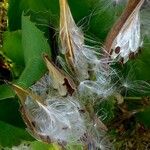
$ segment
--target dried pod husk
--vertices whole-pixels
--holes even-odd
[[[76,86],[73,80],[61,70],[51,61],[50,60],[46,54],[44,57],[44,59],[46,64],[49,71],[49,75],[51,79],[51,83],[53,88],[57,90],[58,90],[59,94],[62,96],[66,96],[68,94],[72,95],[75,91],[76,90]]]

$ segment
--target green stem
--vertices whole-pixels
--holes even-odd
[[[141,97],[124,97],[124,100],[141,100],[143,98]]]

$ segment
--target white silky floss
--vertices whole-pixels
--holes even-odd
[[[73,97],[68,97],[64,98],[58,97],[52,97],[51,99],[47,99],[45,103],[47,104],[43,105],[39,103],[34,101],[31,97],[27,97],[25,104],[26,106],[26,111],[31,121],[32,120],[35,124],[35,129],[38,134],[44,136],[48,137],[53,141],[61,143],[65,142],[66,143],[74,142],[78,142],[86,132],[86,129],[83,118],[79,112],[80,106],[78,102],[73,99]]]
[[[111,55],[112,60],[113,59],[116,59],[117,57],[118,61],[121,57],[122,58],[124,59],[123,63],[125,63],[129,60],[129,56],[131,53],[136,54],[138,51],[139,47],[143,46],[142,45],[141,34],[140,24],[141,26],[140,17],[140,9],[143,3],[143,1],[142,0],[132,13],[126,21],[122,28],[121,29],[119,33],[113,42],[111,48],[113,51]],[[121,49],[117,52],[115,52],[116,47],[117,48]]]
[[[36,84],[31,87],[32,91],[43,98],[45,100],[44,104],[42,104],[37,101],[33,100],[33,98],[29,96],[26,98],[25,105],[26,111],[29,118],[35,125],[35,129],[38,135],[41,135],[45,137],[49,137],[52,141],[62,143],[79,142],[80,138],[82,138],[86,132],[85,119],[83,115],[80,112],[81,107],[78,101],[75,97],[71,96],[61,97],[63,96],[58,96],[58,94],[51,86],[51,80],[49,76],[50,75],[45,74]]]
[[[116,47],[120,47],[120,51],[117,55],[114,50],[111,56],[112,59],[114,59],[118,57],[119,55],[119,57],[123,57],[124,59],[124,63],[125,63],[129,60],[129,56],[131,52],[137,53],[138,49],[141,45],[142,44],[140,36],[141,36],[140,29],[140,22],[139,13],[135,14],[135,15],[130,17],[128,21],[123,27],[114,41],[112,45],[112,49],[116,49]]]

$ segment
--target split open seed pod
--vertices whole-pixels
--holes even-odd
[[[139,52],[138,51],[142,44],[140,28],[140,9],[142,5],[144,2],[144,0],[129,0],[125,9],[121,16],[112,28],[107,37],[105,44],[105,48],[109,53],[112,59],[122,60],[121,61],[122,63],[126,63],[129,59],[129,58],[134,57],[135,54]]]

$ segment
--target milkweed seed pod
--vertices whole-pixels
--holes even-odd
[[[66,0],[59,0],[60,6],[60,31],[59,36],[61,43],[61,49],[62,53],[64,53],[67,63],[72,71],[73,71],[78,79],[79,80],[81,80],[89,78],[88,71],[88,62],[84,55],[84,51],[85,52],[87,48],[85,47],[84,40],[84,36],[81,30],[76,25],[74,20],[73,19],[70,9]]]
[[[83,116],[80,112],[81,107],[74,97],[66,96],[68,97],[54,96],[45,100],[30,91],[25,90],[15,85],[12,85],[14,89],[19,97],[21,102],[21,109],[20,109],[24,120],[28,128],[28,130],[32,135],[38,139],[49,143],[54,142],[58,142],[58,143],[63,145],[67,143],[73,142],[77,142],[86,132],[86,128],[84,122]]]
[[[22,116],[28,128],[27,129],[31,135],[33,135],[37,139],[49,143],[54,142],[58,143],[64,147],[69,143],[82,144],[87,147],[91,146],[97,148],[101,146],[99,138],[95,138],[99,135],[104,135],[105,127],[95,114],[91,115],[83,106],[82,107],[78,99],[74,92],[72,93],[69,89],[73,85],[69,85],[70,81],[66,84],[64,84],[66,82],[64,79],[69,80],[63,73],[58,70],[53,65],[46,55],[45,60],[46,64],[49,70],[49,75],[47,74],[42,77],[41,80],[31,87],[32,91],[30,90],[26,90],[18,86],[13,84],[12,86],[15,91],[20,98],[21,110]],[[61,76],[61,79],[57,78],[57,77]],[[62,95],[63,92],[66,95]],[[63,79],[65,81],[62,83]],[[59,89],[61,85],[61,90]]]
[[[138,52],[139,47],[141,47],[142,43],[141,39],[140,24],[140,15],[139,17],[140,9],[141,7],[144,2],[144,0],[129,0],[127,5],[124,11],[121,16],[117,22],[112,28],[112,29],[108,35],[107,40],[106,38],[105,46],[106,50],[110,53],[112,59],[122,60],[122,63],[126,63],[131,55],[135,56],[134,55]]]
[[[43,100],[39,95],[37,95],[31,91],[25,90],[20,87],[16,85],[12,85],[12,86],[19,97],[20,99],[21,108],[20,110],[22,114],[22,116],[28,128],[27,129],[31,135],[35,137],[36,139],[49,143],[56,142],[63,146],[64,148],[67,144],[71,143],[78,144],[83,144],[84,146],[88,146],[92,145],[92,147],[97,147],[102,146],[100,138],[95,138],[99,135],[100,136],[104,135],[104,132],[98,132],[102,130],[100,130],[95,127],[103,126],[101,124],[96,117],[93,121],[89,118],[85,112],[86,110],[81,107],[81,106],[76,98],[72,96],[69,96],[63,97],[57,94],[48,95],[47,99]],[[38,94],[39,92],[39,84],[39,80],[37,86],[35,83],[34,88],[38,87],[37,92]],[[43,76],[42,81],[43,83],[44,78]],[[93,130],[97,132],[93,132],[93,131]],[[50,86],[49,89],[50,91]]]

